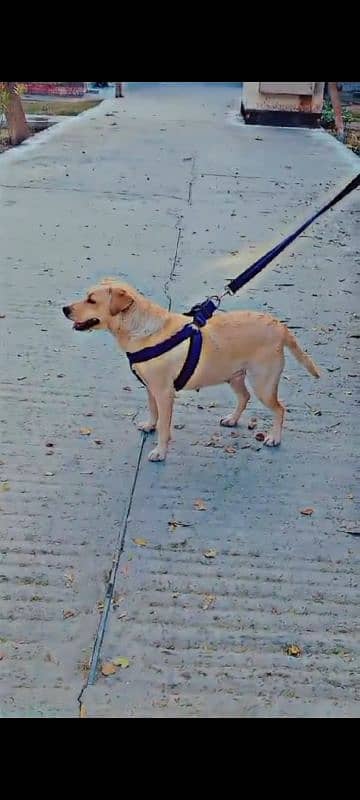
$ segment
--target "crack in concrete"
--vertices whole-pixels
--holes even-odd
[[[16,185],[0,184],[0,189],[27,190],[32,190],[66,192],[73,192],[98,196],[118,197],[122,199],[132,200],[133,199],[144,199],[144,193],[129,192],[125,190],[120,192],[106,190],[100,191],[93,191],[72,186],[66,187],[61,187],[50,185],[26,185],[20,186]],[[148,197],[176,200],[184,203],[187,199],[176,195],[170,195],[162,193],[149,193]]]
[[[98,625],[89,666],[89,671],[86,679],[77,698],[79,718],[86,718],[86,708],[83,700],[84,694],[89,686],[94,685],[97,675],[102,645],[106,631],[111,604],[114,593],[119,563],[124,549],[129,517],[137,485],[138,476],[141,468],[144,445],[147,435],[143,432],[138,455],[134,478],[132,482],[129,497],[113,554],[112,565],[106,587],[103,608]],[[178,261],[179,248],[183,230],[180,224],[181,216],[178,216],[177,222],[178,232],[173,259],[169,275],[164,284],[164,293],[168,301],[168,311],[172,306],[172,298],[169,292],[169,287],[175,276],[175,271]]]
[[[131,509],[139,473],[146,434],[143,433],[138,456],[135,473],[123,519],[118,536],[112,561],[112,565],[107,583],[104,601],[104,605],[98,626],[89,666],[89,673],[78,697],[79,709],[80,717],[84,706],[82,700],[85,690],[91,685],[95,683],[99,661],[101,648],[106,629],[108,617],[114,592],[117,573],[122,552],[124,548],[129,516]]]
[[[192,196],[193,188],[197,175],[196,177],[195,170],[195,156],[193,156],[192,159],[191,177],[189,182],[188,193],[188,203],[191,207],[192,203]]]
[[[172,307],[172,298],[169,292],[170,283],[175,280],[175,272],[178,261],[178,257],[180,242],[183,234],[183,230],[180,223],[181,217],[178,217],[177,225],[178,226],[178,234],[175,249],[175,253],[173,258],[172,263],[171,269],[168,277],[164,284],[164,294],[167,299],[168,303],[168,310],[170,311]]]

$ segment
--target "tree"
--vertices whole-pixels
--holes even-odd
[[[6,119],[10,140],[12,145],[18,145],[27,138],[30,134],[22,104],[20,94],[21,88],[17,82],[0,82],[0,104],[1,110],[4,114]]]

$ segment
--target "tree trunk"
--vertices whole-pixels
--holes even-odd
[[[5,86],[10,95],[8,104],[5,110],[5,114],[10,140],[12,145],[18,145],[30,135],[20,96],[17,94],[15,82],[6,82]]]

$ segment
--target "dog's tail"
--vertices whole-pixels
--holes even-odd
[[[285,345],[292,353],[299,363],[301,363],[307,370],[310,374],[317,378],[320,378],[321,373],[316,365],[309,355],[302,350],[296,339],[292,332],[287,328],[285,328]]]

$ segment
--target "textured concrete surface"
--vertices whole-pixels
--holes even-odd
[[[234,401],[226,387],[178,396],[174,436],[166,465],[146,462],[152,441],[142,439],[134,424],[146,405],[144,391],[130,374],[126,363],[107,334],[76,335],[62,318],[59,308],[99,277],[119,274],[159,301],[181,310],[216,290],[355,174],[360,162],[324,132],[247,128],[237,121],[234,84],[136,84],[123,101],[109,101],[78,119],[66,122],[0,159],[1,224],[0,323],[1,362],[0,565],[1,599],[0,648],[0,715],[4,717],[77,717],[81,691],[82,713],[90,717],[359,716],[359,531],[355,482],[358,453],[358,278],[360,270],[359,193],[353,195],[314,226],[262,276],[223,307],[267,309],[288,322],[324,372],[317,383],[288,356],[280,393],[289,408],[282,448],[267,451],[254,437],[270,424],[266,412],[253,400],[242,426],[234,432],[219,428],[218,420]],[[101,664],[120,657],[129,659],[129,666],[108,677],[101,675]],[[256,430],[246,428],[250,416],[258,417]],[[299,647],[299,657],[286,654],[290,646]],[[312,507],[310,517],[299,512]]]

